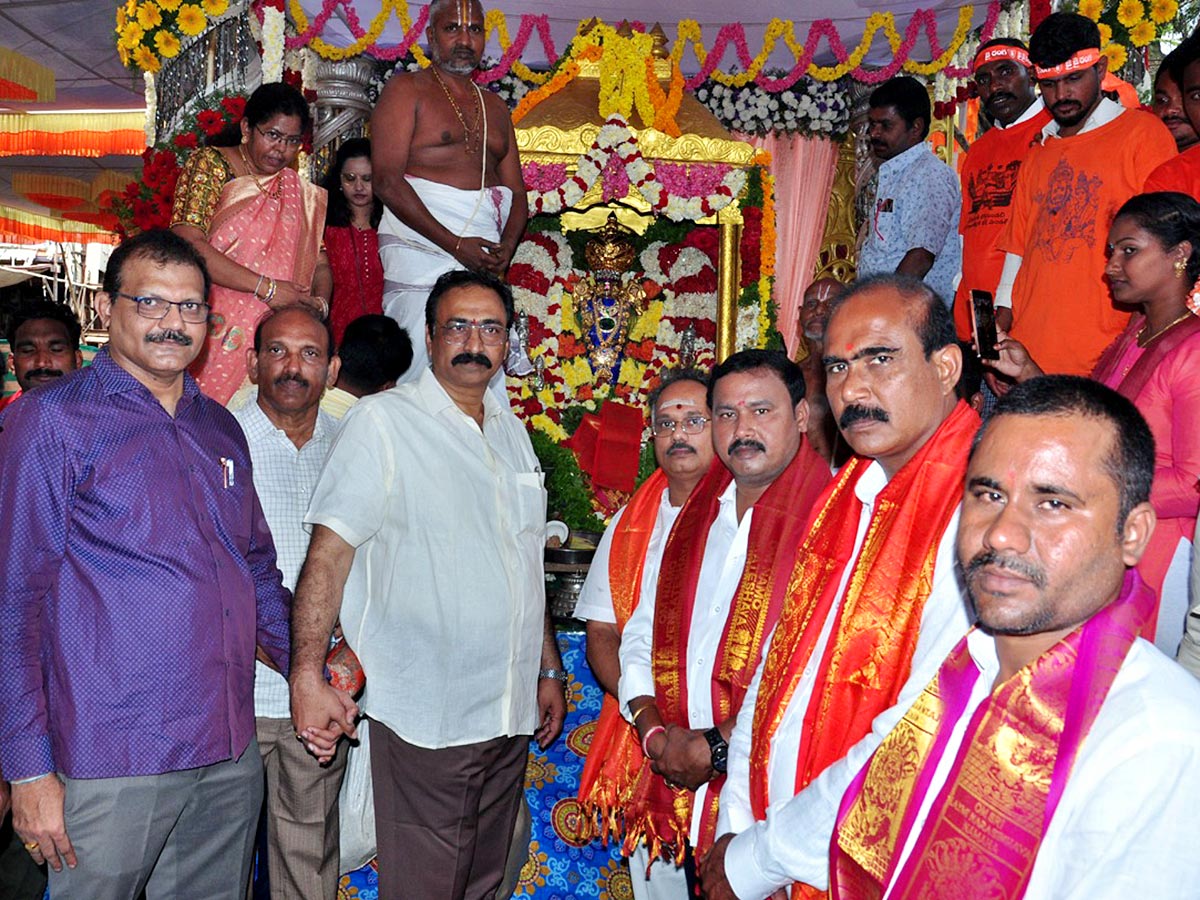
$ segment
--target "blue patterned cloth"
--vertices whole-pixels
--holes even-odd
[[[585,757],[599,713],[603,694],[585,661],[585,639],[582,632],[560,632],[558,638],[565,668],[570,674],[567,718],[563,736],[544,753],[532,744],[526,776],[526,794],[532,814],[532,833],[528,855],[513,900],[571,900],[575,898],[594,898],[598,900],[632,900],[632,890],[628,867],[615,845],[606,848],[600,841],[584,841],[578,836],[581,817],[576,797]],[[341,878],[339,900],[378,900],[378,879],[372,864]]]

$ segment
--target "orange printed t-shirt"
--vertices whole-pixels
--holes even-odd
[[[1200,146],[1195,146],[1171,158],[1153,170],[1145,181],[1144,192],[1165,191],[1175,191],[1183,193],[1200,200]]]
[[[1115,308],[1103,276],[1108,229],[1119,206],[1142,190],[1148,174],[1177,152],[1169,131],[1154,115],[1138,110],[1126,110],[1113,120],[1085,133],[1063,138],[1050,137],[1032,148],[1018,175],[1010,222],[999,248],[1023,257],[1013,290],[1013,336],[1023,343],[1044,372],[1088,375],[1102,351],[1125,328],[1130,310]]]
[[[959,229],[963,239],[962,274],[954,300],[954,317],[959,338],[969,340],[971,335],[970,290],[986,290],[994,294],[1002,271],[1005,254],[997,245],[1009,220],[1011,204],[1020,167],[1040,131],[1051,119],[1044,107],[1029,119],[1006,128],[992,128],[971,145],[961,170],[962,202]]]

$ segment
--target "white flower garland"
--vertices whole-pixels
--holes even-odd
[[[264,10],[262,33],[263,56],[262,61],[263,83],[276,83],[281,81],[283,76],[285,25],[284,12],[268,6]]]
[[[659,181],[638,148],[636,138],[624,119],[614,116],[600,128],[590,150],[579,159],[575,173],[557,187],[543,191],[529,190],[527,194],[531,214],[553,214],[575,206],[592,187],[614,155],[621,164],[630,183],[650,204],[653,209],[676,221],[694,221],[716,213],[734,201],[746,185],[746,172],[740,169],[729,169],[715,193],[702,197],[682,197],[668,193],[668,188]]]
[[[143,71],[144,85],[145,112],[144,129],[146,147],[153,147],[156,139],[156,129],[157,99],[153,72]]]

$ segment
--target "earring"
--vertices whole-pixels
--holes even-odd
[[[1176,259],[1174,263],[1174,274],[1177,279],[1182,279],[1186,270],[1186,262],[1182,259]]]

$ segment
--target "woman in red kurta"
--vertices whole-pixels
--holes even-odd
[[[377,227],[382,214],[382,202],[373,195],[370,141],[356,137],[341,144],[332,167],[324,182],[329,198],[326,218],[325,245],[333,275],[333,292],[330,323],[339,346],[348,323],[364,314],[382,314],[383,271],[378,251]]]
[[[1186,610],[1188,555],[1200,505],[1200,334],[1200,203],[1184,193],[1157,192],[1134,196],[1119,209],[1108,235],[1109,257],[1105,272],[1115,302],[1141,308],[1118,338],[1104,351],[1090,376],[1132,400],[1149,423],[1156,445],[1156,467],[1151,498],[1158,519],[1154,534],[1138,568],[1145,583],[1160,595],[1160,610],[1170,611],[1158,630],[1158,645],[1173,654],[1184,625],[1180,609]],[[992,367],[1021,381],[1043,373],[1021,344],[1010,338],[1000,342],[1001,360]]]

